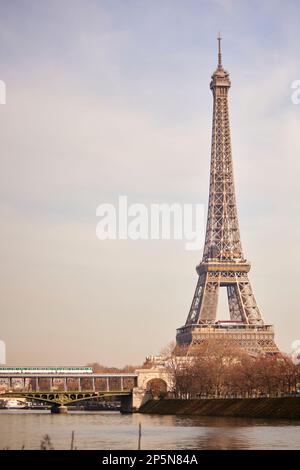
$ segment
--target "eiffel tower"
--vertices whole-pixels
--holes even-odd
[[[200,344],[210,338],[216,338],[220,340],[231,339],[252,355],[277,353],[278,349],[274,341],[273,326],[265,324],[255,299],[248,276],[251,265],[244,257],[241,244],[235,194],[232,159],[228,102],[228,94],[231,84],[228,72],[222,67],[221,38],[218,36],[218,66],[212,77],[210,85],[213,95],[213,114],[211,156],[209,198],[208,214],[205,243],[202,260],[196,269],[199,276],[195,292],[185,326],[178,329],[176,339],[178,348],[189,354]],[[220,287],[226,287],[229,307],[230,321],[217,321],[217,310]]]

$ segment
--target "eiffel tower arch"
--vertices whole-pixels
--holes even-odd
[[[218,37],[218,66],[212,77],[210,85],[213,96],[213,113],[209,198],[205,243],[202,260],[196,269],[198,274],[198,281],[188,316],[185,325],[177,330],[176,340],[178,347],[190,354],[200,344],[210,338],[222,339],[231,339],[252,354],[278,353],[278,349],[274,341],[274,335],[273,326],[265,324],[253,293],[248,274],[252,265],[244,258],[241,242],[236,203],[231,146],[230,125],[228,103],[228,94],[231,84],[228,72],[222,67],[221,44],[221,38]],[[217,312],[219,292],[221,287],[226,287],[229,307],[230,321],[217,321]]]

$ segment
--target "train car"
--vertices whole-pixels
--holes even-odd
[[[0,376],[4,374],[48,374],[52,375],[59,374],[68,374],[72,375],[81,374],[88,374],[93,373],[92,367],[86,367],[82,366],[76,367],[4,367],[0,366]]]

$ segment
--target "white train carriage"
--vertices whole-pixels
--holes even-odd
[[[62,374],[70,375],[83,374],[92,374],[93,372],[92,367],[80,367],[82,366],[76,367],[4,367],[0,366],[0,377],[6,374],[7,375],[27,374],[30,375],[47,374],[51,375]]]

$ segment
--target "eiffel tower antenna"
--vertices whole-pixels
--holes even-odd
[[[221,45],[221,41],[222,39],[220,33],[219,34],[217,39],[218,41],[218,69],[222,69],[222,60]]]
[[[236,201],[232,159],[228,99],[228,94],[231,84],[228,72],[223,69],[221,53],[221,38],[219,34],[218,41],[218,66],[212,77],[210,86],[213,96],[213,114],[209,198],[206,234],[202,260],[197,267],[198,281],[188,316],[185,325],[177,330],[177,345],[191,353],[196,346],[210,337],[218,338],[222,341],[225,337],[231,339],[252,354],[278,353],[278,349],[274,341],[273,326],[265,324],[253,293],[248,274],[252,265],[244,258],[241,242]],[[217,311],[219,292],[222,287],[226,287],[229,307],[230,320],[217,321]]]

